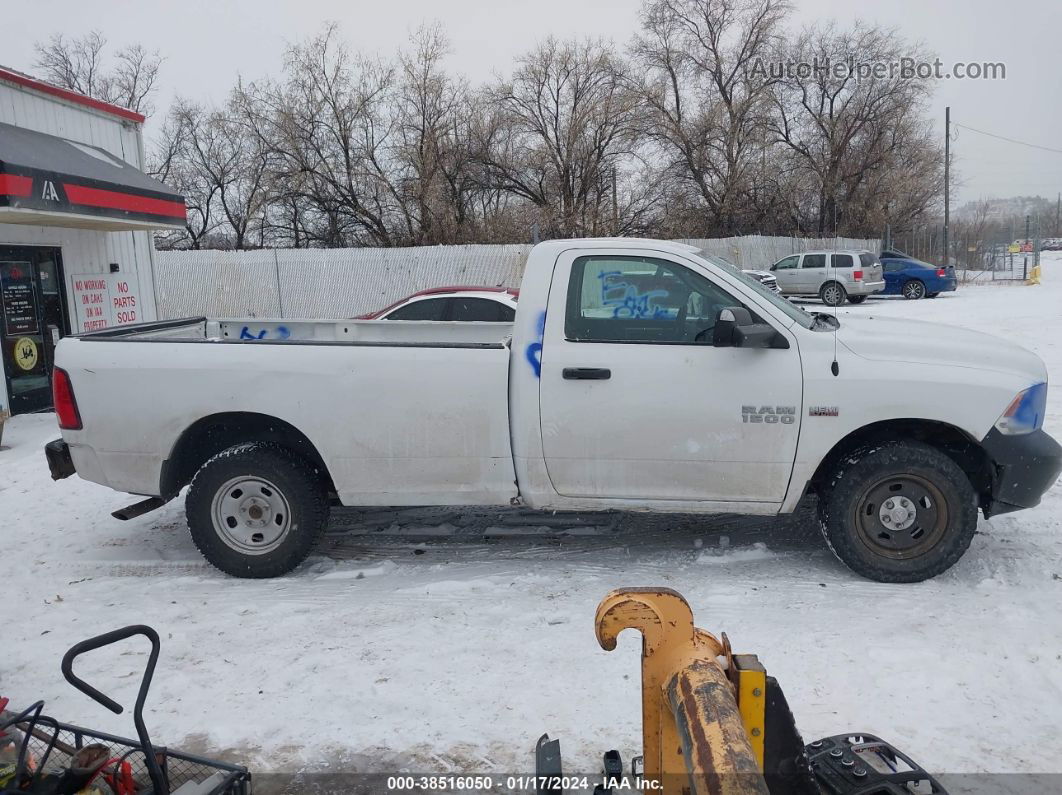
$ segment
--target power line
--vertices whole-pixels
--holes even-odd
[[[970,127],[953,121],[954,126],[983,135],[1015,144],[1046,151],[1058,154],[1062,154],[1062,149],[1058,149],[1022,141]]]

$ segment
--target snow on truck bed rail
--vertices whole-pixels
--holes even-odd
[[[512,323],[369,320],[345,319],[276,319],[258,318],[226,319],[188,318],[149,323],[123,328],[119,327],[83,335],[79,339],[138,341],[149,340],[234,342],[284,342],[464,346],[484,346],[499,347],[506,343],[512,332]]]

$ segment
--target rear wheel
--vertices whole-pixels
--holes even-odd
[[[977,525],[977,498],[966,475],[951,458],[935,448],[916,442],[890,442],[861,449],[845,457],[829,478],[819,502],[821,530],[831,550],[845,565],[864,577],[883,582],[916,582],[931,578],[951,567],[969,547]]]
[[[264,578],[278,576],[294,569],[308,556],[327,521],[329,509],[325,488],[310,464],[287,448],[273,443],[253,442],[228,448],[207,461],[195,475],[186,498],[186,515],[193,542],[210,563],[227,574],[245,578]]]
[[[851,295],[847,297],[848,302],[855,304],[860,304],[867,300],[867,296],[851,296]]]
[[[821,287],[819,294],[820,299],[827,305],[832,307],[836,307],[844,303],[847,296],[845,288],[840,284],[836,282],[829,282]]]
[[[910,280],[903,285],[902,292],[904,298],[910,300],[917,300],[926,296],[926,289],[924,283],[918,280]]]

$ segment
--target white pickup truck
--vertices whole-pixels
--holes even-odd
[[[187,485],[186,514],[193,540],[210,562],[232,576],[267,577],[286,573],[306,558],[326,523],[330,505],[523,505],[541,509],[770,514],[792,512],[808,493],[817,495],[822,532],[837,557],[862,576],[889,582],[923,581],[951,567],[971,544],[979,508],[987,516],[1036,505],[1062,469],[1062,448],[1042,430],[1048,375],[1039,357],[1009,342],[958,328],[883,318],[808,314],[741,273],[701,257],[693,247],[653,240],[593,239],[542,242],[528,256],[514,324],[352,320],[278,321],[189,318],[67,337],[58,344],[53,391],[62,437],[46,447],[54,478],[76,474],[116,490],[150,497],[116,515],[125,519],[171,500]]]

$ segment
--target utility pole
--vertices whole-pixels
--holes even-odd
[[[1062,192],[1059,192],[1056,204],[1056,215],[1054,236],[1058,237],[1062,236],[1062,225],[1060,225],[1060,220],[1062,220]]]
[[[947,267],[949,263],[949,223],[950,201],[950,106],[947,105],[945,119],[945,135],[944,210],[943,240],[944,256],[944,266]]]

